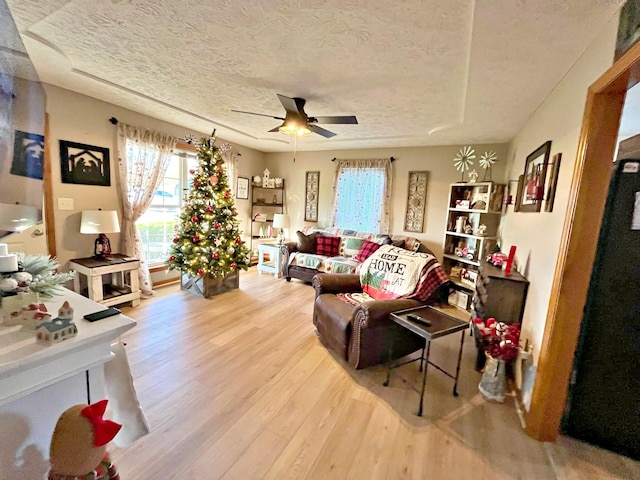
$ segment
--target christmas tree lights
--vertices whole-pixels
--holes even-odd
[[[233,196],[229,190],[228,181],[219,147],[214,145],[215,137],[202,139],[198,145],[198,154],[199,170],[188,172],[193,175],[192,185],[187,197],[185,206],[180,216],[167,264],[170,269],[176,269],[191,276],[208,276],[222,278],[239,269],[246,270],[249,266],[249,250],[242,239]]]

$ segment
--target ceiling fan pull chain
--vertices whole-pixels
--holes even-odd
[[[297,150],[297,136],[294,136],[294,150],[293,163],[295,163],[295,158]]]

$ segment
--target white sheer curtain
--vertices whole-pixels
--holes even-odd
[[[382,233],[388,233],[390,225],[390,197],[392,189],[392,164],[389,158],[383,159],[343,159],[337,160],[337,167],[333,185],[334,199],[332,214],[332,225],[341,228]]]
[[[224,144],[220,146],[220,153],[224,163],[229,184],[230,191],[235,197],[236,193],[237,171],[237,153],[233,151],[230,144]]]
[[[177,141],[175,137],[137,127],[119,123],[117,136],[118,152],[120,194],[123,207],[123,214],[121,238],[123,252],[127,255],[141,259],[139,274],[142,293],[148,295],[153,294],[151,280],[147,261],[144,256],[141,238],[135,223],[148,208],[159,185],[165,173]]]

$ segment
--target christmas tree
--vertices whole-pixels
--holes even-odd
[[[214,136],[207,139],[203,138],[198,145],[198,156],[199,167],[198,171],[189,171],[192,176],[192,185],[177,225],[170,256],[167,262],[169,269],[177,269],[186,274],[203,277],[209,275],[218,278],[223,278],[239,269],[247,269],[249,265],[249,250],[242,239],[233,198],[228,185],[228,181],[219,147],[214,145]]]

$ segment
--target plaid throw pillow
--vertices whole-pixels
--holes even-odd
[[[317,242],[316,253],[323,256],[332,257],[338,256],[339,252],[340,242],[340,237],[319,235],[317,237]]]
[[[377,250],[379,249],[381,245],[377,243],[366,240],[363,243],[362,247],[358,253],[355,257],[356,261],[363,262]]]

